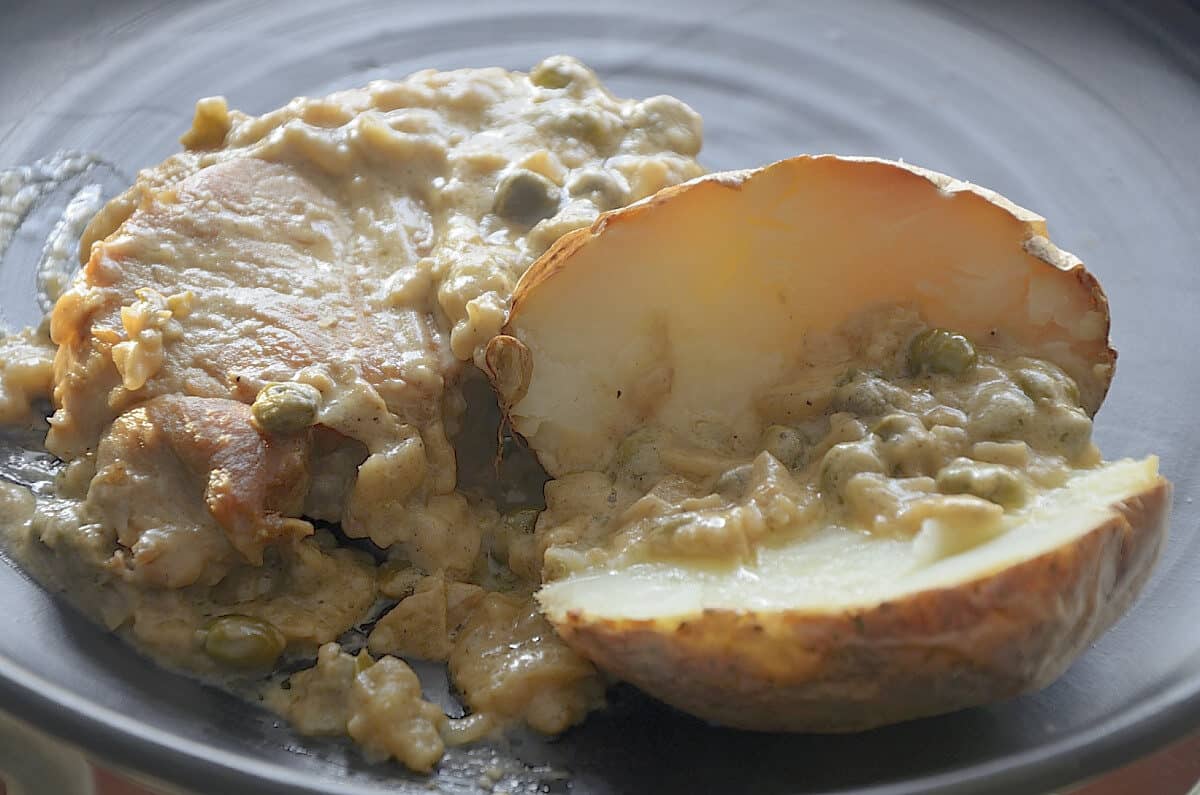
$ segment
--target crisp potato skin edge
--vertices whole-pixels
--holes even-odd
[[[759,731],[852,732],[1003,700],[1048,685],[1128,609],[1149,577],[1164,544],[1172,484],[1160,477],[1152,487],[1113,506],[1115,515],[1075,540],[1017,565],[948,588],[926,590],[871,607],[834,614],[793,611],[769,613],[715,609],[682,619],[636,620],[593,619],[576,611],[551,620],[568,644],[602,668],[685,712],[728,726]]]

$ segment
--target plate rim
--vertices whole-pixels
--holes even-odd
[[[91,699],[86,693],[57,684],[0,652],[0,709],[81,750],[91,757],[103,757],[103,765],[128,769],[194,792],[239,792],[250,786],[265,795],[297,793],[308,795],[375,795],[379,789],[346,780],[326,786],[299,769],[212,746],[145,724]],[[1200,669],[1111,716],[1041,746],[980,762],[887,784],[826,790],[826,795],[957,795],[1022,792],[1065,786],[1114,770],[1200,728]],[[73,612],[79,612],[59,596],[30,581],[22,570],[13,567],[17,575]],[[1200,14],[1200,0],[1182,0],[1176,7]],[[1132,10],[1127,4],[1107,2],[1107,9]],[[404,791],[405,781],[397,773],[396,791]],[[120,653],[143,658],[126,645]],[[91,632],[104,633],[101,628],[89,622]],[[188,677],[159,667],[170,676]],[[0,554],[1,565],[12,565]]]
[[[327,787],[297,769],[216,748],[174,733],[151,728],[37,674],[0,654],[0,701],[4,710],[94,757],[102,757],[104,765],[127,769],[196,793],[227,793],[252,784],[261,795],[378,795],[379,789],[344,780]],[[1200,728],[1200,674],[1178,682],[1109,719],[1045,745],[971,765],[887,784],[826,790],[819,795],[973,795],[1044,791],[1085,781],[1136,760]],[[168,676],[188,677],[153,664]],[[124,644],[121,653],[138,656],[135,650]],[[89,631],[102,632],[101,628],[89,621]],[[397,775],[397,792],[402,792],[403,780]],[[56,602],[63,601],[59,594],[46,594]],[[22,577],[30,587],[42,587]]]

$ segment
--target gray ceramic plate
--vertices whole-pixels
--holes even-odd
[[[196,97],[223,92],[237,108],[262,113],[298,94],[316,94],[426,67],[501,65],[522,69],[554,51],[579,55],[623,95],[671,93],[693,104],[706,119],[705,163],[712,169],[747,167],[799,152],[836,152],[901,158],[989,186],[1049,217],[1056,242],[1081,256],[1109,290],[1121,367],[1096,431],[1109,457],[1157,452],[1177,488],[1170,543],[1145,596],[1126,618],[1048,690],[997,706],[848,737],[757,735],[712,728],[625,690],[613,692],[613,708],[555,742],[520,737],[509,747],[453,756],[436,782],[444,789],[468,791],[493,753],[506,767],[505,787],[583,792],[932,793],[1043,791],[1106,770],[1200,724],[1200,563],[1197,396],[1200,280],[1200,11],[1181,4],[806,2],[537,2],[230,2],[195,5],[148,0],[48,1],[12,5],[0,13],[0,167],[19,166],[64,149],[96,154],[104,161],[67,185],[44,192],[0,261],[0,321],[10,328],[36,319],[33,272],[66,201],[90,183],[106,195],[175,149]],[[259,710],[154,666],[87,623],[9,566],[0,567],[0,706],[123,766],[204,791],[375,793],[424,789],[394,767],[362,764],[343,744],[302,739]]]

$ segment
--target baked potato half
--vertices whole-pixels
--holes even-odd
[[[1049,683],[1128,608],[1152,570],[1165,536],[1171,489],[1152,458],[1104,463],[1090,441],[1090,420],[1107,392],[1117,356],[1108,343],[1108,305],[1101,288],[1078,260],[1049,242],[1043,219],[985,189],[910,165],[872,159],[804,155],[756,170],[711,175],[659,193],[559,240],[518,283],[506,332],[489,345],[487,365],[507,417],[553,477],[532,546],[543,564],[542,610],[569,644],[601,668],[686,711],[730,726],[762,730],[853,731],[1004,699]],[[602,499],[561,497],[584,483],[618,507],[608,516]]]

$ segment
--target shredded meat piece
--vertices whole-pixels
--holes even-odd
[[[260,566],[266,545],[279,540],[304,537],[314,532],[309,522],[285,517],[297,511],[307,490],[309,433],[267,438],[252,424],[249,406],[233,400],[163,395],[119,416],[99,444],[97,475],[90,485],[86,508],[95,517],[117,530],[118,540],[131,554],[118,553],[123,562],[149,583],[170,587],[182,587],[223,572],[239,558]]]

